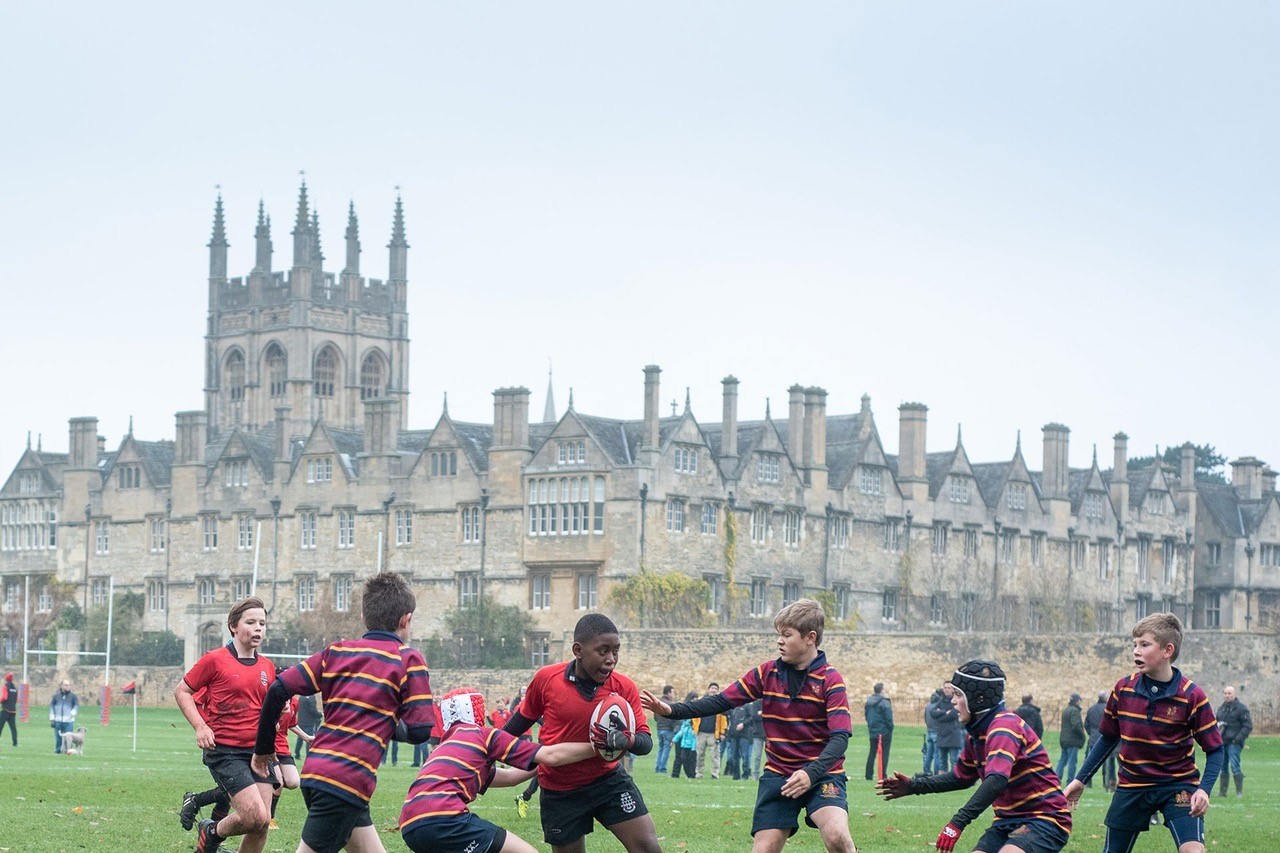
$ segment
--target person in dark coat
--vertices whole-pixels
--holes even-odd
[[[1228,767],[1235,780],[1236,794],[1238,798],[1242,797],[1244,777],[1240,762],[1242,749],[1253,728],[1249,710],[1237,697],[1235,687],[1227,686],[1224,690],[1224,700],[1216,712],[1220,732],[1226,749]],[[1228,790],[1228,775],[1225,771],[1220,777],[1221,781],[1220,796],[1226,797]]]
[[[762,699],[758,699],[747,705],[747,723],[745,729],[748,735],[744,741],[743,776],[759,780],[764,753],[765,741],[764,723],[762,713]]]
[[[658,748],[655,763],[655,773],[668,773],[668,762],[671,754],[673,740],[678,723],[670,718],[658,717],[655,725],[658,736]],[[668,684],[664,686],[662,694],[663,700],[669,703],[675,703],[674,686]]]
[[[942,689],[936,689],[929,700],[924,711],[924,720],[926,728],[924,743],[922,750],[923,758],[923,765],[922,772],[930,776],[935,772],[943,772],[942,768],[937,765],[937,737],[934,719],[931,712],[935,705],[943,699]]]
[[[894,723],[891,700],[883,695],[884,683],[876,683],[873,688],[873,694],[867,699],[864,709],[868,729],[870,749],[865,768],[866,779],[870,781],[875,778],[877,748],[879,744],[882,754],[882,769],[888,765]]]
[[[1044,726],[1040,708],[1033,704],[1033,697],[1030,693],[1022,696],[1022,703],[1014,712],[1029,724],[1039,738],[1043,738]]]
[[[1098,694],[1098,701],[1088,709],[1085,715],[1085,725],[1088,736],[1088,744],[1090,751],[1099,739],[1099,727],[1104,715],[1108,693],[1101,690]],[[1114,792],[1116,785],[1116,758],[1114,752],[1105,759],[1103,766],[1104,787],[1109,792]],[[1086,785],[1091,788],[1092,780]]]
[[[315,735],[323,719],[319,701],[319,694],[301,696],[298,703],[298,715],[297,726],[310,737]],[[303,758],[304,752],[309,753],[309,744],[300,736],[296,736],[293,753],[294,759]]]
[[[746,727],[749,705],[733,707],[729,715],[729,722],[725,734],[725,760],[724,773],[736,780],[750,776],[750,767],[743,764],[744,743],[746,751],[750,749],[747,737]]]
[[[1077,770],[1079,749],[1084,746],[1086,739],[1086,732],[1082,718],[1080,693],[1072,693],[1068,703],[1062,712],[1059,740],[1061,751],[1059,760],[1055,771],[1060,779],[1074,779]]]
[[[931,710],[937,735],[937,755],[935,763],[935,773],[946,773],[952,770],[959,759],[959,755],[964,743],[965,732],[957,711],[950,701],[956,688],[948,682],[943,687],[943,700]]]

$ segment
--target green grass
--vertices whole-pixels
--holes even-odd
[[[45,708],[32,708],[32,723],[19,725],[20,747],[11,748],[6,731],[0,743],[0,853],[93,850],[169,851],[192,850],[195,835],[181,831],[175,814],[183,791],[208,787],[211,780],[199,760],[192,732],[176,709],[143,709],[138,712],[138,750],[134,753],[131,709],[115,709],[112,725],[103,729],[90,719],[86,756],[55,756]],[[694,781],[653,774],[652,756],[637,759],[634,771],[667,851],[736,851],[749,849],[749,829],[756,785],[727,779]],[[1214,800],[1207,823],[1209,849],[1225,851],[1271,850],[1280,834],[1280,737],[1253,737],[1245,756],[1247,799]],[[862,851],[926,851],[967,794],[962,792],[883,803],[857,772],[849,788],[852,835]],[[387,850],[406,850],[394,828],[402,799],[414,775],[408,759],[382,771],[373,807]],[[517,818],[511,789],[495,789],[475,804],[478,812],[542,848],[536,797],[527,819]],[[1084,796],[1069,851],[1095,851],[1101,848],[1103,817],[1108,798],[1099,785]],[[287,791],[277,818],[282,828],[272,832],[267,850],[292,852],[305,814],[299,793]],[[891,766],[913,773],[918,767],[920,733],[899,726]],[[1173,850],[1167,831],[1162,827],[1143,835],[1137,851]],[[802,828],[786,849],[822,851],[816,831]],[[598,828],[587,843],[591,851],[622,851],[608,831]],[[959,849],[967,849],[991,821],[989,813],[967,830]],[[866,755],[856,734],[850,756],[859,771]]]

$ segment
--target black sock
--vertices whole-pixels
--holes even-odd
[[[230,812],[230,800],[219,790],[220,796],[215,803],[211,814],[211,818],[215,823],[228,816]]]
[[[213,788],[208,790],[200,792],[194,795],[193,799],[198,810],[217,802],[222,793],[221,788]]]
[[[273,796],[271,803],[270,811],[270,815],[272,819],[274,819],[280,798],[279,796]]]

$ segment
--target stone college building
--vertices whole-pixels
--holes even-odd
[[[699,420],[687,396],[682,412],[660,413],[660,368],[643,367],[643,419],[626,420],[549,406],[535,422],[527,388],[497,388],[491,424],[458,422],[444,408],[435,424],[411,429],[406,422],[409,354],[408,251],[401,202],[396,200],[385,281],[364,276],[355,206],[348,211],[342,271],[324,271],[319,222],[303,185],[298,195],[289,269],[274,271],[270,219],[259,204],[253,270],[229,278],[222,201],[217,199],[210,242],[204,410],[178,412],[172,437],[104,439],[93,416],[71,418],[66,453],[27,447],[0,491],[0,548],[6,657],[21,651],[23,614],[49,614],[66,598],[89,610],[106,606],[109,585],[144,595],[146,630],[171,630],[184,637],[187,663],[225,639],[224,618],[231,603],[249,593],[256,553],[258,588],[276,623],[318,608],[351,611],[362,580],[381,567],[409,577],[420,599],[414,634],[423,639],[443,630],[442,612],[485,595],[527,611],[535,627],[524,640],[531,666],[567,655],[566,634],[583,611],[606,607],[611,588],[640,572],[678,572],[706,582],[706,608],[720,623],[768,628],[777,609],[802,596],[823,595],[838,626],[863,631],[1115,632],[1152,610],[1173,610],[1197,628],[1274,629],[1280,592],[1280,515],[1273,471],[1251,456],[1233,461],[1231,485],[1194,482],[1194,449],[1184,446],[1181,465],[1128,470],[1126,435],[1116,434],[1111,465],[1070,466],[1070,429],[1046,424],[1038,449],[1013,438],[1007,460],[972,462],[959,433],[946,452],[927,452],[927,406],[899,406],[897,455],[886,453],[869,397],[852,413],[829,413],[826,390],[797,385],[787,389],[786,410],[740,413],[737,378],[726,377],[717,416]],[[31,636],[32,647],[53,645],[53,637]]]

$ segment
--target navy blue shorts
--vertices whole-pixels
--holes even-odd
[[[580,788],[568,791],[552,791],[544,787],[540,788],[540,814],[545,842],[557,847],[569,845],[593,831],[595,819],[606,827],[646,815],[648,811],[640,792],[633,779],[619,767],[602,777]]]
[[[449,815],[431,818],[417,822],[402,832],[402,838],[413,853],[451,853],[464,850],[476,853],[499,853],[505,844],[507,834],[506,830],[469,812],[462,815]]]
[[[1177,785],[1139,788],[1116,788],[1104,823],[1108,827],[1119,831],[1140,832],[1149,830],[1151,816],[1160,813],[1179,846],[1189,841],[1197,841],[1203,844],[1204,824],[1203,817],[1193,817],[1190,813],[1190,799],[1196,788],[1189,785]]]
[[[832,806],[848,811],[846,790],[847,778],[844,774],[825,774],[802,795],[795,798],[783,796],[780,792],[788,777],[765,770],[760,776],[756,803],[751,830],[753,836],[759,831],[769,829],[786,830],[791,836],[799,829],[798,818],[801,809],[806,810],[806,823],[811,827],[815,827],[811,814],[819,809]]]
[[[1011,820],[997,821],[982,835],[973,849],[977,853],[997,853],[1007,844],[1029,853],[1059,853],[1069,841],[1069,834],[1055,824],[1042,820]]]
[[[368,804],[349,801],[327,791],[303,786],[302,793],[307,809],[307,815],[301,836],[310,848],[318,853],[337,853],[346,846],[355,828],[373,825]]]

